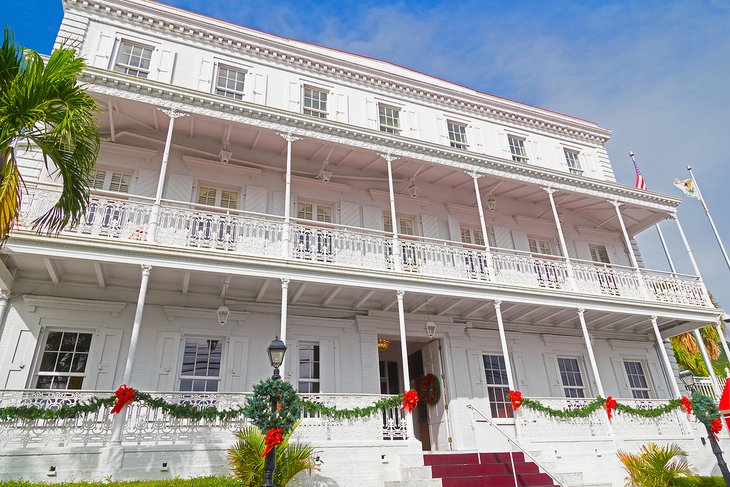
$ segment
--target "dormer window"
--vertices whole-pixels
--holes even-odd
[[[572,150],[564,149],[565,159],[570,173],[576,175],[582,175],[583,173],[579,158],[579,152]]]
[[[466,135],[466,125],[450,121],[447,121],[447,126],[450,144],[451,148],[463,149],[467,149],[468,147]]]
[[[510,135],[509,134],[508,139],[511,154],[513,162],[523,163],[527,163],[528,160],[525,148],[525,140],[526,139]]]
[[[305,86],[303,93],[303,114],[326,119],[328,115],[327,106],[327,92],[323,90],[307,86]]]
[[[238,100],[242,100],[244,96],[244,85],[245,71],[219,64],[216,83],[216,94],[222,96]]]
[[[155,50],[151,47],[126,41],[122,41],[120,45],[116,63],[114,69],[115,71],[143,78],[147,78],[150,71],[150,62],[153,50]]]
[[[400,118],[399,119],[400,109],[391,106],[379,104],[378,106],[379,114],[379,125],[380,131],[398,135],[401,133]]]

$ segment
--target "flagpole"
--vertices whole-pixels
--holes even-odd
[[[730,270],[730,259],[726,251],[715,224],[703,197],[699,186],[693,174],[692,167],[688,165],[687,168],[691,176],[693,183],[694,187],[697,192],[698,198],[702,205],[710,223],[717,241],[719,245],[725,260],[727,266]]]

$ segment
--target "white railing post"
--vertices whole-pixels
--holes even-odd
[[[384,154],[379,154],[386,160],[388,177],[389,193],[390,209],[392,225],[392,233],[393,249],[392,254],[394,270],[398,271],[402,270],[402,263],[401,250],[398,235],[398,222],[395,205],[395,198],[393,182],[392,167],[392,161],[398,158],[391,154],[388,153]]]
[[[132,369],[134,362],[141,324],[149,278],[152,266],[144,264],[142,266],[142,276],[131,335],[129,349],[123,379],[123,384],[129,384],[131,377]]]
[[[714,307],[714,305],[705,286],[698,266],[690,246],[677,215],[675,211],[674,213],[669,214],[675,221],[679,233],[686,250],[695,275],[700,283],[704,293],[706,301],[709,307]]]
[[[292,160],[292,143],[302,138],[289,133],[278,133],[278,135],[285,139],[287,144],[286,153],[287,153],[286,162],[285,185],[285,199],[284,218],[282,240],[282,257],[287,258],[291,256],[290,228],[291,198],[291,182]]]
[[[286,344],[287,334],[287,324],[288,302],[288,287],[291,280],[287,278],[281,278],[281,308],[280,331],[280,340]],[[283,359],[280,368],[285,381],[287,377],[285,365],[286,358]]]
[[[159,108],[170,118],[164,149],[154,204],[151,213],[148,237],[147,239],[150,243],[155,241],[158,225],[165,179],[175,120],[186,115],[173,109],[169,110]]]
[[[637,259],[620,210],[621,203],[616,200],[609,202],[614,206],[618,221],[620,225],[632,266],[636,272],[638,283],[640,287],[642,296],[646,299],[650,299],[651,295],[639,267]]]
[[[476,172],[469,173],[472,175],[479,214],[480,224],[484,241],[487,265],[489,275],[488,278],[491,281],[495,281],[494,264],[489,242],[486,223],[478,181],[481,175]]]
[[[555,191],[552,187],[543,187],[542,189],[547,192],[553,215],[558,233],[561,250],[565,261],[567,274],[568,274],[569,288],[572,290],[576,290],[577,286],[575,274],[570,258],[563,231],[562,226],[553,195]]]

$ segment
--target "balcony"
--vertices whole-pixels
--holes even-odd
[[[627,267],[505,249],[486,249],[457,242],[410,236],[395,241],[386,233],[375,230],[295,220],[287,226],[282,217],[197,205],[186,202],[162,200],[155,243],[167,247],[204,249],[210,251],[303,262],[362,270],[383,271],[513,287],[611,297],[694,306],[709,307],[703,284],[696,277],[643,269],[639,271]],[[94,192],[86,215],[76,227],[65,229],[64,234],[99,239],[147,241],[154,203],[150,198],[114,193]],[[20,228],[30,228],[32,221],[49,209],[58,198],[57,188],[39,184],[30,188],[21,213]],[[288,226],[288,240],[283,236]]]

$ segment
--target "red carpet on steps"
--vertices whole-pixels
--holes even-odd
[[[515,487],[514,478],[509,453],[441,453],[437,454],[424,454],[424,465],[431,466],[432,478],[441,478],[443,487]],[[553,479],[545,473],[541,473],[538,467],[535,463],[526,460],[522,452],[515,452],[513,455],[514,467],[517,474],[518,485],[528,487],[557,487]]]

